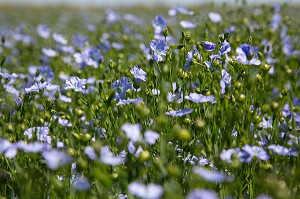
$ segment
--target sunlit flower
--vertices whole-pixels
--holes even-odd
[[[66,84],[65,89],[68,90],[73,90],[77,92],[83,92],[84,88],[85,90],[86,79],[81,79],[77,77],[71,77],[70,80],[66,80]]]
[[[258,59],[256,54],[258,53],[258,48],[254,46],[252,46],[248,44],[241,44],[236,50],[236,51],[238,54],[238,55],[235,59],[241,63],[244,64],[256,65],[260,65],[261,63],[259,59]]]
[[[54,40],[55,41],[60,44],[66,45],[67,44],[67,40],[62,36],[64,35],[59,34],[54,32],[52,35],[52,37]]]
[[[130,73],[134,75],[134,77],[138,82],[142,81],[146,81],[147,77],[146,79],[146,72],[142,69],[137,66],[133,66],[135,67],[131,70],[130,69]]]
[[[150,43],[150,47],[151,49],[154,53],[154,60],[157,62],[161,62],[163,59],[162,55],[163,56],[165,56],[167,51],[170,48],[166,45],[168,44],[162,39],[158,40],[160,41],[152,40]]]
[[[118,156],[118,155],[116,156],[112,153],[109,147],[110,146],[105,146],[101,148],[100,158],[101,162],[102,162],[109,165],[118,165],[122,163],[122,157]]]
[[[46,88],[50,83],[51,82],[47,82],[41,83],[43,82],[39,82],[37,83],[36,83],[30,87],[29,88],[25,88],[25,92],[27,93],[36,92],[40,91]]]
[[[138,124],[134,124],[127,123],[123,124],[121,128],[125,133],[127,138],[135,142],[140,141],[142,140],[142,136],[140,130],[141,132],[141,126]]]

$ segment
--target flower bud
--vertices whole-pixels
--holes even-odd
[[[140,154],[139,159],[141,162],[145,162],[149,160],[151,156],[150,152],[146,150],[144,152],[143,150]]]

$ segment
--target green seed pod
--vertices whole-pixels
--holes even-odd
[[[285,95],[286,97],[288,93],[288,89],[286,88],[284,88],[283,90],[282,88],[281,95],[285,97]]]
[[[244,94],[240,94],[237,99],[239,102],[244,102],[246,100],[246,96]]]
[[[162,34],[163,32],[163,36],[166,38],[168,35],[168,28],[164,28]]]
[[[189,131],[188,130],[184,128],[180,128],[179,130],[178,128],[176,135],[179,141],[187,141],[191,139],[191,135]]]
[[[81,138],[80,139],[85,142],[89,142],[93,137],[92,134],[86,133],[85,134],[80,136]]]
[[[142,151],[139,156],[139,160],[142,162],[144,162],[148,161],[151,157],[151,155],[149,151],[145,150],[146,151]]]

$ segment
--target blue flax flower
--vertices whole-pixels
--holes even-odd
[[[152,21],[152,25],[154,28],[154,33],[157,34],[161,34],[164,28],[166,28],[166,22],[165,18],[159,15],[160,16],[156,16],[154,20]]]
[[[166,113],[166,114],[174,117],[183,116],[189,114],[193,112],[193,109],[192,109],[186,108],[188,109],[182,109],[174,111],[176,110],[174,110],[167,112]]]
[[[225,91],[226,86],[230,86],[232,77],[230,75],[226,70],[222,69],[221,74],[222,72],[222,78],[220,82],[221,92],[222,95],[223,93],[224,95]]]
[[[251,162],[254,157],[256,157],[260,160],[265,160],[269,159],[269,156],[266,151],[262,148],[257,146],[246,145],[242,148],[243,150],[239,155],[239,159],[240,157],[241,162]]]
[[[130,82],[129,81],[127,77],[123,77],[119,80],[117,80],[112,83],[111,87],[114,89],[115,89],[119,88],[116,93],[114,97],[115,100],[120,99],[120,100],[124,100],[126,96],[126,92],[130,90],[132,87],[132,83]]]
[[[150,47],[151,49],[154,53],[154,60],[157,62],[161,62],[163,59],[162,55],[163,56],[165,56],[167,51],[170,48],[167,45],[167,44],[164,39],[161,39],[157,41],[156,40],[152,40],[150,43]]]
[[[40,91],[46,88],[50,83],[51,82],[47,82],[41,83],[43,82],[39,82],[37,83],[36,83],[30,87],[29,88],[25,88],[25,92],[27,93],[36,92]]]
[[[295,149],[289,149],[285,147],[280,145],[276,145],[272,144],[273,145],[269,145],[268,148],[269,149],[273,151],[275,153],[280,154],[278,155],[289,156],[297,156],[298,154],[297,150]]]
[[[190,93],[189,96],[185,96],[185,99],[192,101],[196,103],[202,103],[207,102],[216,103],[215,97],[212,95],[207,96],[200,94],[194,93]]]
[[[213,51],[216,47],[216,44],[213,43],[208,41],[205,41],[201,43],[205,50],[209,51]]]
[[[192,60],[193,62],[194,55],[195,55],[197,59],[201,59],[201,56],[199,52],[195,46],[194,45],[193,50],[189,51],[186,57],[186,62],[183,67],[184,67],[185,70],[187,70],[191,64]]]
[[[195,28],[197,25],[197,23],[195,23],[185,20],[181,21],[180,20],[180,24],[182,28],[190,29],[191,28]]]
[[[66,84],[65,89],[67,90],[71,90],[71,89],[77,92],[83,92],[87,80],[83,78],[84,79],[81,79],[77,77],[71,77],[70,80],[66,80]]]
[[[243,44],[238,47],[237,47],[236,51],[238,54],[238,56],[234,59],[236,60],[243,64],[258,65],[260,65],[261,64],[260,59],[259,61],[257,57],[258,49],[256,46],[252,46],[248,44]]]
[[[132,75],[133,73],[135,80],[136,78],[137,82],[146,81],[147,77],[146,79],[146,72],[142,69],[141,69],[137,66],[133,66],[135,67],[131,70],[130,71]]]

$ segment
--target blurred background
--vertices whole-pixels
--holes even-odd
[[[233,0],[143,0],[88,0],[0,0],[0,4],[8,4],[31,5],[35,5],[39,6],[50,5],[60,5],[62,4],[67,5],[78,6],[82,7],[83,6],[87,7],[94,6],[126,6],[145,5],[150,6],[165,5],[169,6],[170,5],[182,5],[189,6],[199,4],[211,3],[220,4],[224,2],[228,4],[234,4],[241,1]],[[244,0],[249,4],[260,4],[264,3],[269,4],[279,3],[300,4],[300,0]]]

